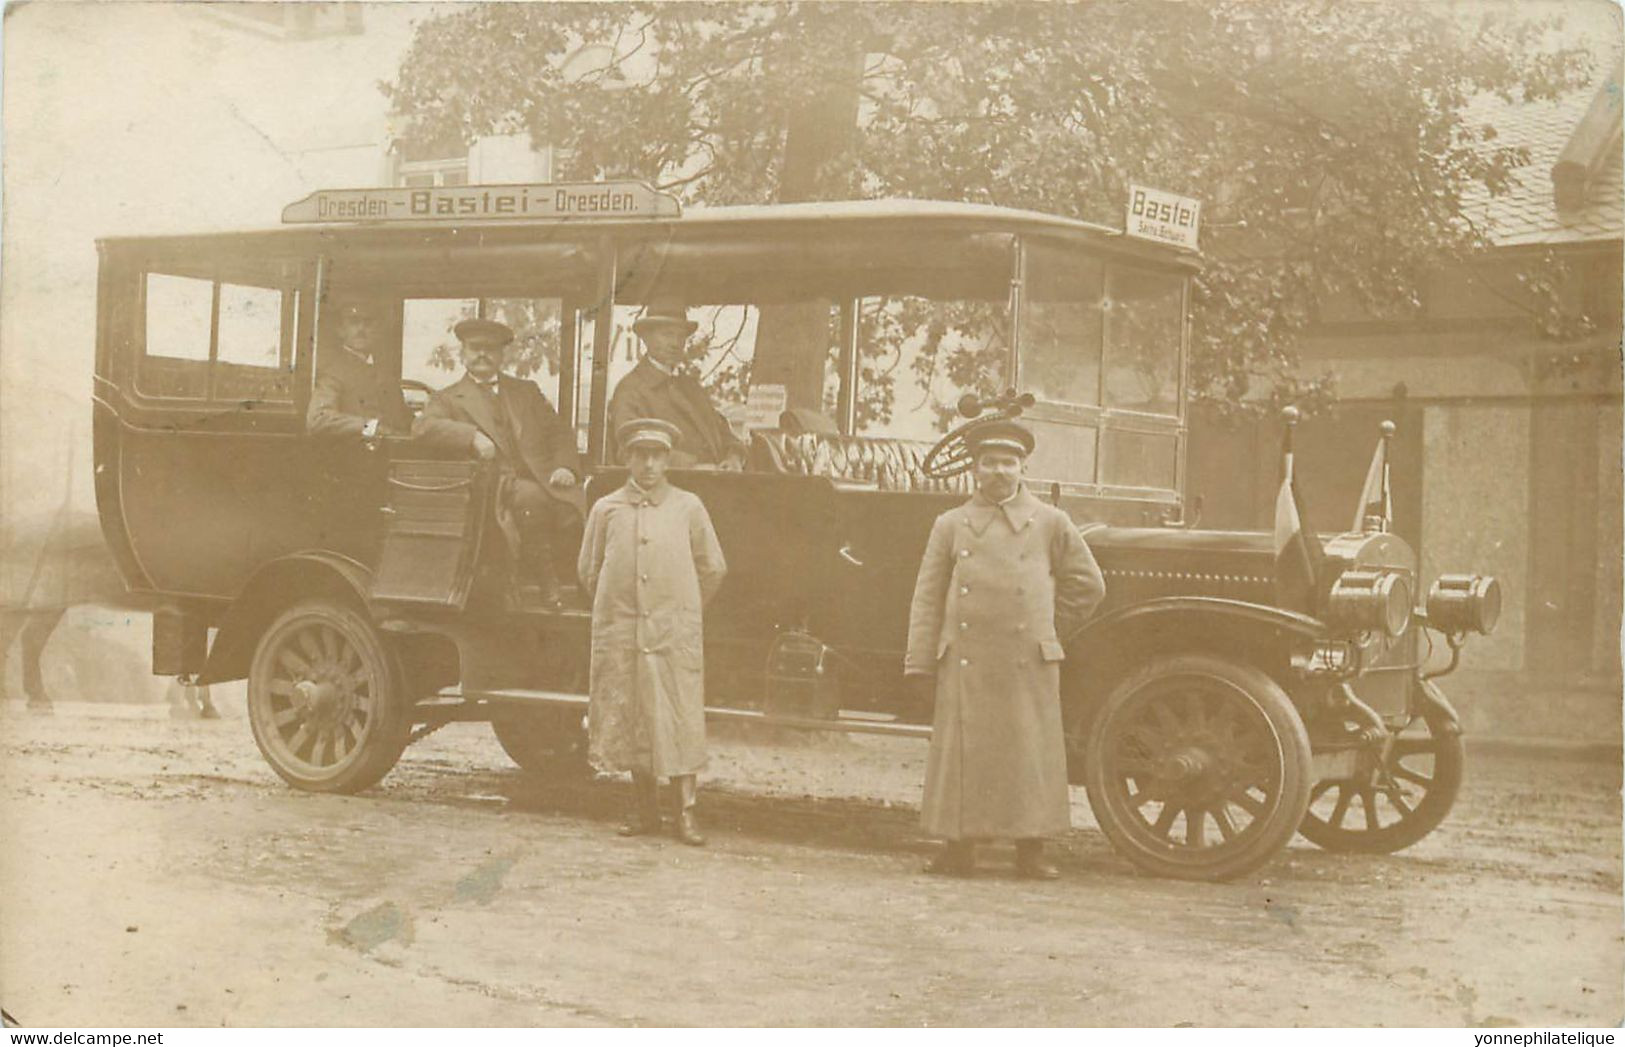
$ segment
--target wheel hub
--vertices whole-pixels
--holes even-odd
[[[327,724],[337,720],[343,705],[345,696],[334,682],[325,679],[313,680],[308,679],[297,682],[295,688],[309,720],[318,724]]]

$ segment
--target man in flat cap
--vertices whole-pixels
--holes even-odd
[[[312,395],[307,410],[307,431],[311,436],[350,438],[369,440],[382,435],[408,436],[414,423],[398,384],[379,369],[374,360],[381,318],[377,305],[361,299],[347,299],[330,305],[323,315],[332,320],[338,334],[334,344],[324,346],[317,363]]]
[[[647,347],[643,359],[618,383],[609,403],[609,422],[612,432],[619,432],[627,422],[641,418],[660,418],[672,424],[680,434],[680,444],[671,454],[671,463],[678,468],[713,466],[729,469],[743,468],[744,447],[696,379],[679,371],[686,342],[698,325],[688,318],[683,301],[671,296],[654,296],[632,328]],[[625,447],[621,447],[621,461],[625,461]]]
[[[589,718],[589,756],[595,766],[608,771],[630,771],[633,784],[632,815],[620,831],[624,836],[659,833],[658,778],[670,778],[676,798],[675,838],[693,847],[705,843],[694,821],[697,773],[705,762],[703,609],[723,582],[727,567],[707,511],[697,495],[667,483],[664,475],[680,437],[677,427],[660,418],[638,418],[625,421],[615,434],[626,455],[629,472],[627,483],[595,502],[589,514],[577,566],[581,585],[593,604]]]
[[[568,576],[582,513],[579,484],[582,468],[574,434],[535,383],[502,373],[504,354],[514,335],[505,324],[487,319],[465,319],[454,327],[466,373],[460,380],[432,395],[422,413],[419,426],[441,426],[440,431],[421,433],[430,443],[501,463],[506,473],[504,506],[512,512],[519,536],[521,566],[540,588],[543,603],[555,606],[560,600],[559,578]]]
[[[932,872],[966,875],[974,870],[976,840],[1015,839],[1018,874],[1030,878],[1053,879],[1059,871],[1043,857],[1043,839],[1070,829],[1068,780],[1059,688],[1063,641],[1086,622],[1105,595],[1104,580],[1091,552],[1066,513],[1035,498],[1021,482],[1025,463],[1035,444],[1032,432],[1013,420],[996,417],[967,432],[977,489],[970,501],[936,518],[919,572],[911,606],[905,673],[934,694],[935,710],[922,807],[923,830],[948,842],[927,868]]]

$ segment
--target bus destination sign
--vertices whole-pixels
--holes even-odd
[[[1201,204],[1199,200],[1137,185],[1131,185],[1127,213],[1126,235],[1196,250]]]
[[[283,208],[283,223],[398,223],[639,218],[679,218],[681,206],[673,196],[656,191],[643,182],[614,182],[471,185],[439,187],[368,188],[319,190]]]

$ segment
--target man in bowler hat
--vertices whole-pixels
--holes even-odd
[[[728,469],[742,469],[745,449],[699,383],[693,376],[680,372],[684,347],[698,324],[688,319],[683,301],[671,296],[652,297],[644,313],[632,327],[647,348],[641,361],[618,383],[609,403],[610,432],[618,433],[629,421],[641,418],[659,418],[673,425],[680,435],[678,447],[671,452],[671,465],[680,468],[713,466]],[[620,447],[621,461],[625,460],[625,447]]]
[[[583,513],[579,483],[583,471],[574,434],[534,382],[502,373],[505,349],[513,339],[513,330],[498,321],[478,318],[461,320],[454,328],[466,372],[460,380],[430,396],[420,421],[443,427],[445,433],[431,442],[484,459],[498,459],[507,474],[505,501],[519,532],[521,566],[540,588],[543,603],[554,606],[560,599],[559,577],[567,577]]]

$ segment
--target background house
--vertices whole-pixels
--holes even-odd
[[[1617,69],[1599,88],[1547,103],[1482,102],[1474,116],[1499,130],[1498,142],[1528,148],[1530,158],[1510,194],[1475,201],[1473,209],[1495,248],[1472,267],[1436,271],[1422,293],[1422,315],[1400,322],[1370,319],[1348,301],[1326,300],[1302,354],[1305,373],[1336,375],[1338,404],[1299,427],[1299,474],[1314,528],[1328,533],[1348,528],[1381,420],[1392,419],[1400,426],[1393,451],[1397,533],[1421,545],[1424,576],[1469,569],[1498,575],[1508,597],[1495,639],[1472,646],[1450,690],[1474,731],[1614,740],[1620,738],[1621,518],[1621,296],[1622,278],[1621,77]],[[1279,422],[1231,421],[1199,411],[1191,426],[1190,491],[1203,496],[1204,527],[1268,528],[1279,478]],[[1540,332],[1519,275],[1547,254],[1559,264],[1558,296],[1568,309],[1592,317],[1594,333],[1554,339]]]

